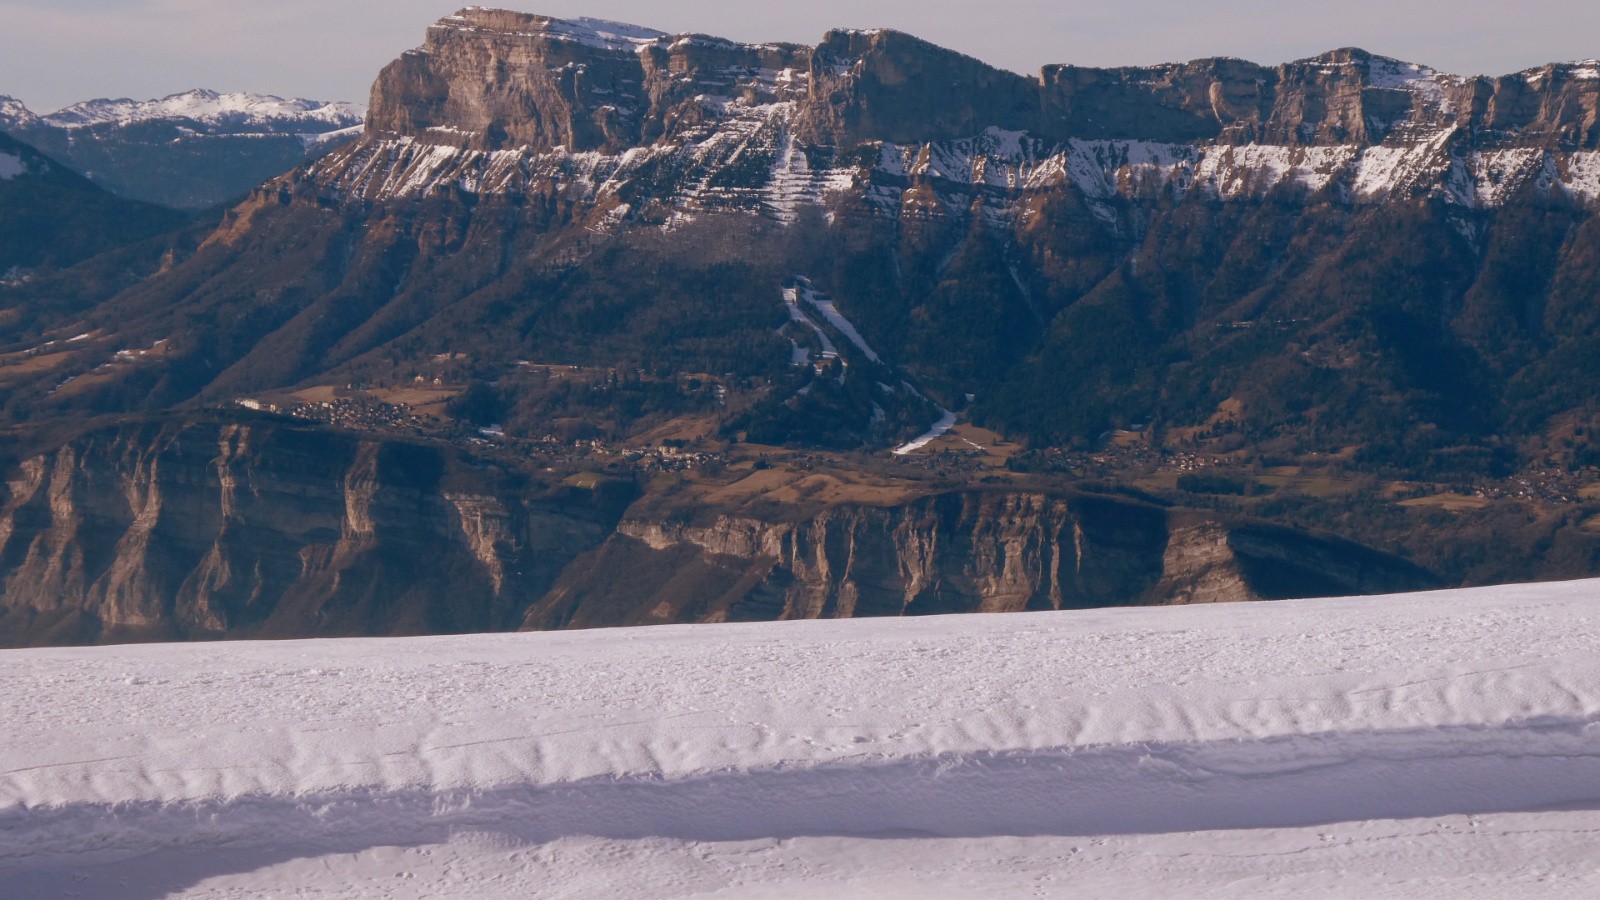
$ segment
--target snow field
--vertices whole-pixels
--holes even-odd
[[[1462,896],[1577,896],[1597,882],[1591,834],[1600,829],[1600,582],[1373,598],[996,616],[631,629],[577,633],[8,651],[0,661],[0,879],[33,897],[116,884],[122,896],[234,896],[287,886],[341,896],[424,896],[450,886],[489,895],[586,896],[627,880],[617,896],[963,896],[984,885],[1045,896],[1159,885],[1210,897],[1240,883],[1285,896]]]

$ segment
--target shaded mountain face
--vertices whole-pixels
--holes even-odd
[[[1600,522],[1582,490],[1600,474],[1589,434],[1600,425],[1600,224],[1600,63],[1557,64],[1502,78],[1463,78],[1351,49],[1271,68],[1228,58],[1129,70],[1049,66],[1033,79],[1002,71],[895,31],[832,31],[816,46],[749,43],[471,7],[445,19],[377,77],[363,136],[260,187],[201,240],[174,249],[150,277],[98,295],[53,282],[6,294],[12,334],[0,352],[16,464],[57,459],[40,426],[94,415],[221,416],[241,403],[364,430],[448,443],[472,458],[513,460],[533,482],[620,476],[646,494],[618,525],[519,603],[529,627],[987,609],[1396,589],[1431,576],[1368,550],[1212,513],[1247,511],[1299,529],[1310,523],[1423,556],[1446,582],[1600,572]],[[1058,500],[1079,480],[1134,478],[1168,504],[1210,507],[1195,520],[1178,510],[1138,538],[1141,579],[1096,594],[1061,574],[1075,518]],[[38,478],[10,539],[16,566],[48,542]],[[654,478],[686,453],[703,455],[708,475]],[[399,408],[438,396],[439,428]],[[973,571],[986,539],[1015,547]],[[1173,560],[1210,560],[1184,577],[1164,575]],[[1549,506],[1495,507],[1493,497],[1536,497]],[[111,602],[85,586],[84,610]],[[1011,500],[966,496],[979,484]],[[43,598],[59,584],[6,596]]]
[[[92,100],[39,117],[11,98],[0,98],[0,130],[31,144],[119,196],[181,209],[202,209],[238,199],[254,187],[359,135],[364,112],[357,104],[283,99],[266,95],[195,90],[152,101]]]
[[[158,207],[115,197],[27,145],[0,134],[0,278],[13,287],[32,277],[37,269],[59,269],[112,249],[176,228],[187,219],[181,214]]]

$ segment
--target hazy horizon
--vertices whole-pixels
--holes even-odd
[[[1544,0],[1511,14],[1504,0],[1350,0],[1336,8],[1313,0],[1221,0],[1205,5],[1158,0],[1004,0],[979,7],[953,4],[941,13],[907,0],[825,0],[804,6],[774,8],[728,0],[669,5],[640,0],[543,0],[499,5],[557,16],[596,16],[678,32],[704,32],[737,40],[815,43],[830,27],[892,27],[1014,71],[1032,73],[1051,62],[1099,66],[1150,64],[1229,55],[1272,65],[1345,46],[1357,46],[1458,74],[1506,74],[1550,62],[1600,56],[1600,5],[1588,0]],[[195,88],[365,102],[372,79],[385,63],[420,43],[427,25],[463,4],[430,0],[284,0],[267,6],[230,0],[0,0],[0,95],[14,96],[39,113],[97,97],[155,98]]]

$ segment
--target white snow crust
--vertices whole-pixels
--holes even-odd
[[[992,896],[1579,897],[1600,891],[1593,841],[1600,815],[1600,581],[1373,598],[993,616],[628,629],[575,633],[6,651],[0,665],[0,876],[11,896],[458,896],[757,897]]]

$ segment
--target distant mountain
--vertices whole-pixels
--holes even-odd
[[[25,144],[0,133],[0,282],[18,283],[32,276],[35,270],[66,267],[100,253],[176,228],[189,218],[174,211],[113,196]]]
[[[365,112],[358,104],[284,99],[268,95],[195,90],[152,101],[92,100],[39,117],[11,98],[0,98],[0,130],[33,144],[117,195],[178,208],[199,209],[237,198],[255,186],[358,136]]]

